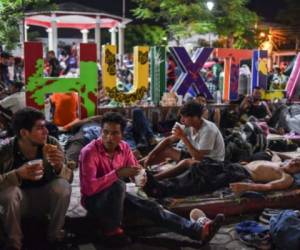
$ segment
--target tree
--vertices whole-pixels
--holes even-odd
[[[126,37],[125,42],[126,51],[128,52],[132,52],[132,48],[135,46],[140,45],[154,46],[155,45],[166,45],[167,39],[167,35],[165,30],[161,27],[157,25],[140,24],[129,24],[126,28],[126,34],[125,32]]]
[[[215,1],[215,5],[213,10],[209,12],[206,6],[206,0],[134,0],[137,4],[137,8],[133,9],[133,13],[137,18],[146,19],[152,19],[160,23],[165,25],[168,32],[168,36],[178,41],[182,38],[189,36],[195,33],[204,33],[213,32],[225,38],[227,47],[238,47],[243,46],[250,47],[256,45],[254,37],[255,33],[254,27],[258,18],[256,14],[245,7],[248,1],[249,0],[221,0]]]
[[[15,48],[19,41],[19,35],[20,37],[19,28],[20,24],[24,18],[25,10],[39,10],[48,7],[48,11],[50,6],[55,6],[50,4],[50,0],[13,0],[15,1],[7,0],[0,0],[0,43],[5,46],[7,50],[11,50],[11,49]]]

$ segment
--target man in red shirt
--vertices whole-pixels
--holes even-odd
[[[122,139],[123,132],[127,122],[117,113],[107,113],[103,116],[102,123],[102,134],[100,138],[91,142],[81,150],[79,161],[80,167],[80,181],[83,205],[88,211],[99,223],[103,230],[107,242],[117,246],[123,246],[130,243],[130,239],[125,235],[121,226],[124,209],[133,211],[145,218],[149,218],[159,225],[166,227],[170,230],[187,236],[193,239],[208,242],[220,227],[224,219],[224,215],[218,215],[213,221],[208,220],[204,223],[192,222],[171,212],[164,209],[157,203],[126,192],[126,186],[123,178],[131,178],[138,174],[141,169],[128,145]]]

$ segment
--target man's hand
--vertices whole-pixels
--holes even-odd
[[[140,169],[139,167],[122,167],[124,168],[120,168],[117,170],[116,171],[117,176],[120,178],[124,177],[125,178],[129,177],[133,177],[137,175],[139,173]]]
[[[16,173],[18,177],[22,180],[28,180],[35,181],[40,179],[44,172],[43,166],[40,164],[28,165],[30,164],[24,164],[16,170]]]
[[[185,135],[184,130],[179,126],[174,126],[172,130],[172,135],[178,139],[182,139]]]
[[[64,154],[61,150],[56,147],[57,148],[53,147],[49,149],[48,149],[46,153],[46,158],[49,162],[51,166],[55,169],[56,173],[58,174],[60,173],[63,166],[64,160]]]
[[[237,183],[232,183],[230,184],[230,188],[234,193],[239,194],[246,191],[249,191],[249,187],[248,183],[236,182]]]
[[[154,158],[155,153],[150,153],[150,154],[141,159],[139,162],[141,164],[146,168],[149,164],[149,162],[153,161],[155,157]]]

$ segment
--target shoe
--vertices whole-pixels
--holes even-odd
[[[22,249],[17,247],[11,246],[9,246],[3,249],[8,250],[20,250]]]
[[[124,233],[121,234],[120,234],[109,236],[105,236],[103,240],[103,244],[107,247],[118,248],[125,247],[132,244],[132,239]]]
[[[207,244],[214,236],[223,224],[225,220],[225,218],[224,214],[217,214],[215,218],[213,220],[209,220],[209,219],[204,222],[205,224],[200,223],[204,226],[203,227],[200,239],[202,241],[203,245]]]
[[[240,234],[239,236],[239,240],[247,246],[251,247],[255,247],[255,249],[265,250],[269,250],[272,249],[271,238],[270,234],[269,233],[253,234],[248,234],[244,233],[246,234]]]

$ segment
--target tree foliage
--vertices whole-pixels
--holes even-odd
[[[131,24],[126,27],[126,31],[125,33],[126,37],[125,42],[125,47],[127,52],[131,52],[133,47],[137,45],[145,45],[149,46],[160,45],[166,45],[167,40],[166,37],[166,31],[161,27],[157,25],[153,25],[141,24],[142,25],[135,24]]]
[[[215,6],[211,12],[207,9],[206,4],[207,0],[134,0],[137,4],[137,8],[133,10],[133,14],[138,18],[145,19],[152,19],[159,23],[165,25],[169,37],[178,40],[189,36],[196,33],[204,33],[213,32],[225,39],[230,47],[251,47],[256,45],[254,37],[255,33],[254,26],[258,18],[256,14],[245,7],[248,1],[249,0],[222,0],[214,1]],[[235,41],[235,43],[230,43],[230,41]]]
[[[50,0],[13,0],[15,1],[9,0],[0,0],[0,43],[6,46],[7,49],[10,50],[16,47],[16,46],[19,41],[19,27],[20,23],[24,17],[25,10],[40,10],[51,6],[51,7],[55,6],[50,4]]]

